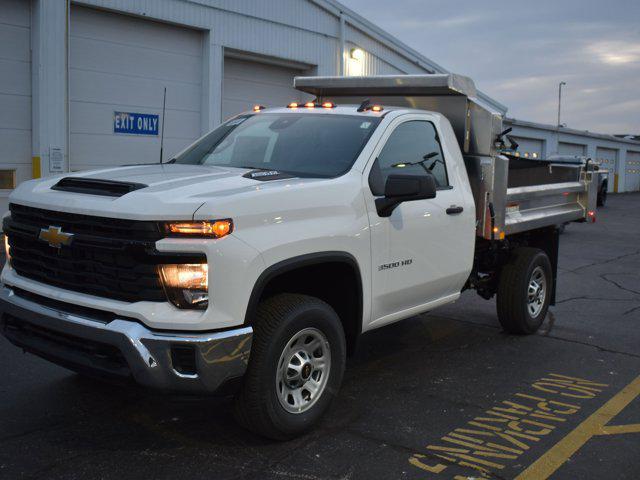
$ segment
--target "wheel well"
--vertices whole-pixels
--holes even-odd
[[[553,279],[551,293],[551,305],[555,305],[557,272],[558,264],[559,232],[556,226],[551,226],[512,235],[502,242],[491,242],[480,238],[476,243],[474,267],[466,288],[475,288],[483,298],[489,299],[496,293],[498,280],[504,265],[511,260],[511,255],[514,250],[520,247],[531,247],[540,249],[546,253],[551,263]]]
[[[529,231],[515,238],[511,248],[512,249],[522,246],[537,248],[545,252],[549,259],[552,269],[552,274],[551,305],[555,305],[556,295],[558,261],[559,235],[558,229],[555,227],[547,227]]]
[[[280,293],[294,293],[308,295],[321,299],[327,303],[335,310],[341,321],[345,332],[348,353],[353,354],[362,325],[362,284],[359,269],[354,258],[349,255],[308,256],[304,256],[277,264],[265,271],[258,280],[250,298],[245,323],[250,324],[254,316],[255,310],[262,300]]]

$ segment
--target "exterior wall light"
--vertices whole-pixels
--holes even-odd
[[[364,74],[364,68],[365,52],[360,48],[352,48],[349,52],[348,64],[347,66],[348,70],[347,75],[350,76],[360,76]]]
[[[365,53],[362,49],[358,48],[352,48],[350,51],[350,58],[354,60],[361,61],[364,59]]]

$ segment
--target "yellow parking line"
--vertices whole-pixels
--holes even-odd
[[[640,424],[606,426],[608,422],[621,412],[630,402],[640,395],[640,375],[602,406],[519,475],[516,480],[545,480],[558,469],[565,461],[579,450],[592,436],[607,434],[633,433],[640,432]]]
[[[601,434],[606,435],[612,435],[628,433],[640,433],[640,424],[630,424],[628,425],[604,426],[602,430]]]

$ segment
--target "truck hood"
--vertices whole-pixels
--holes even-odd
[[[252,171],[247,169],[192,165],[172,164],[154,164],[123,167],[62,175],[22,183],[10,196],[10,202],[39,208],[65,211],[80,214],[114,217],[114,218],[179,220],[192,218],[198,208],[208,202],[216,203],[214,199],[227,198],[244,193],[260,190],[280,189],[288,182],[304,183],[318,181],[313,179],[299,179],[271,177],[274,180],[257,180],[243,176]],[[138,183],[147,186],[118,197],[66,191],[58,191],[51,188],[62,178],[70,178]]]

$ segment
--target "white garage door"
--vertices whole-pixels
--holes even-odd
[[[514,136],[513,138],[519,145],[517,150],[522,157],[531,158],[542,158],[543,154],[543,148],[544,142],[540,139],[534,139],[519,137]],[[507,146],[509,146],[509,142],[507,141]]]
[[[596,160],[600,161],[603,167],[611,172],[609,178],[613,180],[613,186],[611,181],[609,179],[608,190],[614,192],[619,192],[618,184],[617,163],[617,156],[618,150],[613,149],[598,147],[596,150]]]
[[[225,58],[224,68],[222,114],[223,120],[242,112],[249,110],[256,104],[267,106],[284,106],[293,101],[302,101],[313,98],[293,88],[293,77],[304,74],[304,71],[295,69],[233,58]]]
[[[163,89],[167,88],[164,150],[166,159],[199,136],[201,132],[202,34],[197,31],[103,11],[74,6],[71,11],[70,86],[71,109],[70,150],[72,170],[136,163],[151,163],[159,160]],[[115,112],[137,115],[119,115],[115,122]]]
[[[563,155],[578,156],[584,156],[586,151],[586,145],[580,144],[571,143],[563,142],[559,142],[558,146],[558,150],[559,154]]]
[[[640,191],[640,152],[627,151],[626,158],[625,185],[625,191]]]
[[[0,212],[7,210],[7,197],[14,185],[31,177],[31,104],[30,53],[30,2],[23,0],[1,0],[0,11],[0,180]]]

